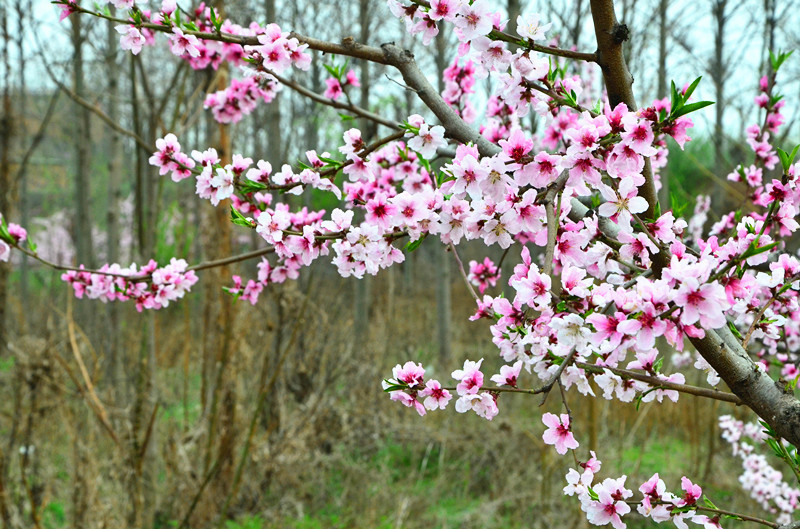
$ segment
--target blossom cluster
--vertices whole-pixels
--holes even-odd
[[[138,268],[136,263],[124,268],[117,264],[106,264],[96,272],[77,270],[70,270],[61,275],[61,279],[71,285],[77,298],[97,299],[104,302],[133,300],[139,312],[145,309],[158,309],[166,307],[172,302],[183,297],[199,279],[193,271],[188,269],[188,265],[185,260],[172,258],[169,264],[159,268],[157,261],[151,260],[144,266]]]
[[[769,464],[767,457],[757,452],[757,446],[762,445],[766,437],[763,427],[754,421],[746,423],[729,415],[724,415],[718,418],[723,440],[730,443],[733,455],[741,459],[742,471],[739,480],[744,490],[767,511],[778,515],[777,521],[781,524],[791,523],[793,513],[800,508],[800,488],[791,485],[784,480],[782,473]]]
[[[485,257],[482,263],[472,260],[469,264],[469,272],[468,279],[473,285],[478,287],[480,294],[484,294],[488,287],[495,287],[500,277],[501,271],[492,261],[489,257]]]
[[[220,123],[236,123],[241,120],[243,116],[250,114],[257,107],[259,100],[269,104],[275,97],[281,86],[270,76],[266,75],[258,79],[251,77],[241,80],[233,79],[227,88],[207,95],[203,105],[207,109],[211,109],[215,120]]]

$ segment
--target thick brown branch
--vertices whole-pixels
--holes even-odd
[[[597,44],[597,62],[602,69],[610,106],[614,108],[620,103],[625,103],[630,110],[636,110],[637,106],[632,86],[634,80],[629,71],[624,57],[622,43],[615,39],[615,30],[619,25],[615,13],[613,0],[591,0],[591,9]],[[644,213],[644,217],[653,220],[658,202],[652,170],[649,158],[645,158],[645,165],[643,171],[645,182],[640,188],[640,193],[648,202],[648,210]]]

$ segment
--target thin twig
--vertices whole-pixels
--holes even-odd
[[[480,302],[480,299],[469,280],[462,262],[459,256],[454,244],[452,242],[448,245],[450,249],[453,254],[456,261],[461,275],[470,293],[474,299],[478,302]]]
[[[544,393],[540,406],[540,407],[544,405],[554,384],[558,382],[560,385],[560,378],[566,368],[573,360],[577,350],[577,348],[573,347],[567,356],[563,360],[549,382],[542,388]]]

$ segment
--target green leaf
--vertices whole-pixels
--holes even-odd
[[[241,296],[243,292],[241,290],[233,293],[232,289],[231,289],[227,287],[223,287],[223,291],[224,289],[229,295],[233,296],[234,300],[234,301],[238,301]]]
[[[418,239],[414,241],[410,241],[405,245],[404,249],[409,252],[412,252],[416,250],[422,243],[427,236],[427,233],[426,233]]]
[[[784,455],[783,452],[780,448],[777,441],[775,439],[769,438],[764,441],[773,450],[774,454],[782,459],[783,459]]]
[[[800,144],[797,144],[793,149],[790,155],[790,160],[793,162],[797,154],[798,150],[800,150]]]
[[[429,174],[432,174],[432,170],[429,161],[422,156],[422,155],[418,153],[419,157],[419,162],[423,167]]]
[[[723,514],[722,517],[726,519],[731,519],[740,521],[744,521],[743,520],[740,516],[733,514]]]
[[[681,200],[679,196],[675,193],[670,193],[670,205],[675,217],[678,218],[682,217],[684,212],[689,204],[686,202]]]
[[[788,170],[791,164],[788,153],[787,153],[782,149],[778,147],[777,149],[777,153],[781,163],[784,173],[788,172]]]
[[[338,69],[334,66],[329,65],[324,63],[324,67],[334,78],[335,76],[338,80],[340,76]]]
[[[798,151],[800,148],[800,144],[793,148],[792,152],[788,153],[781,148],[777,148],[777,152],[783,168],[784,173],[788,173],[789,170],[794,161]]]
[[[230,207],[231,213],[231,219],[234,224],[252,228],[253,226],[253,222],[245,217],[237,210],[231,205]]]
[[[672,113],[671,118],[677,118],[692,112],[706,107],[715,104],[711,101],[701,101],[685,105],[686,106],[681,105],[677,110]]]
[[[749,248],[742,254],[741,258],[744,260],[759,254],[767,252],[771,250],[777,246],[780,241],[775,241],[775,242],[762,246],[755,248],[752,242]]]
[[[244,179],[238,184],[241,191],[246,194],[267,190],[268,186],[260,182],[253,181],[248,179]]]
[[[702,78],[702,76],[700,76],[693,81],[682,96],[684,102],[689,100],[689,99],[695,90]]]
[[[388,392],[407,389],[406,385],[397,384],[396,382],[391,381],[387,379],[384,379],[383,383],[384,382],[386,386],[384,389],[384,392]]]
[[[759,419],[758,422],[764,429],[764,433],[771,437],[775,437],[777,435],[776,434],[769,424],[765,421],[763,419]]]
[[[681,99],[675,84],[674,81],[671,81],[671,104],[670,108],[673,112],[681,101]]]
[[[663,357],[659,357],[657,361],[654,363],[653,368],[656,373],[660,373],[663,365]]]
[[[37,249],[38,247],[29,237],[27,241],[30,251],[34,253],[37,253]],[[794,380],[796,384],[797,378],[794,379]]]
[[[743,341],[743,337],[740,332],[733,323],[729,321],[727,324],[729,329],[735,337],[741,341],[742,339]]]
[[[770,61],[773,71],[777,72],[781,66],[785,61],[787,59],[793,54],[793,51],[786,53],[779,51],[777,56],[770,50]]]
[[[718,507],[705,495],[703,495],[703,501],[706,506],[713,509],[718,510]]]
[[[346,122],[351,121],[355,119],[354,117],[344,113],[339,113],[340,118],[342,122]]]
[[[561,301],[557,304],[556,308],[558,312],[565,312],[567,308],[566,302],[565,301]]]
[[[0,217],[0,239],[4,240],[7,242],[13,242],[13,239],[10,234],[4,217]]]

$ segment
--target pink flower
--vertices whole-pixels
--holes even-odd
[[[145,37],[142,34],[135,26],[124,24],[115,26],[116,31],[121,34],[120,45],[123,50],[129,50],[136,56],[141,50],[146,41]]]
[[[466,395],[477,394],[483,384],[484,376],[480,369],[483,358],[477,362],[466,360],[463,369],[452,371],[452,378],[459,381],[457,388],[458,395]]]
[[[716,282],[701,284],[695,279],[690,277],[685,277],[674,297],[675,304],[682,308],[681,321],[682,325],[691,325],[699,321],[703,328],[716,329],[726,325],[725,312],[730,306],[723,286]]]
[[[492,376],[490,380],[494,382],[499,386],[504,386],[517,387],[517,382],[522,366],[522,360],[516,362],[511,366],[505,365],[501,366],[500,373]]]
[[[185,53],[192,57],[198,57],[200,54],[199,48],[201,45],[198,39],[193,35],[186,35],[179,27],[173,27],[173,34],[169,36],[170,42],[170,48],[173,54],[177,56],[181,56]]]
[[[392,226],[392,222],[398,211],[397,206],[387,199],[385,193],[377,193],[374,198],[370,199],[366,205],[367,212],[365,216],[366,221],[377,226],[382,230],[388,231]]]
[[[436,380],[429,380],[423,390],[419,392],[419,398],[425,397],[424,402],[425,408],[429,410],[444,409],[452,398],[452,396],[448,390],[442,388],[441,384]]]
[[[327,87],[324,93],[324,97],[331,99],[336,100],[343,94],[343,90],[341,85],[338,79],[332,77],[325,80]]]
[[[630,512],[630,508],[624,500],[632,495],[632,492],[623,486],[627,476],[623,476],[615,480],[610,478],[606,479],[600,484],[595,486],[594,490],[598,497],[598,501],[593,501],[586,506],[587,519],[594,525],[605,525],[609,523],[616,529],[625,529],[626,525],[621,519],[621,516]]]
[[[63,21],[66,18],[73,13],[77,11],[77,5],[75,0],[64,0],[59,6],[61,10],[59,17],[59,22]]]
[[[437,21],[443,19],[448,22],[452,22],[454,21],[463,1],[464,0],[431,0],[428,15],[431,19]]]
[[[621,180],[616,191],[607,186],[600,186],[601,195],[608,201],[600,205],[598,212],[601,216],[608,217],[615,221],[619,218],[619,220],[627,225],[630,225],[631,214],[637,214],[646,211],[648,207],[647,201],[642,197],[638,196],[638,189],[634,183],[633,178],[628,177]]]
[[[545,32],[550,29],[553,23],[549,23],[542,25],[540,22],[540,16],[537,12],[526,16],[520,15],[516,19],[517,25],[517,31],[520,36],[536,41],[545,39]]]
[[[479,416],[491,421],[497,414],[498,410],[495,398],[491,393],[484,392],[479,394],[469,394],[463,395],[457,400],[455,408],[457,412],[464,413],[471,409]]]
[[[683,476],[681,479],[682,488],[685,493],[683,497],[678,499],[676,506],[681,507],[695,505],[702,495],[702,490],[700,486],[692,483],[687,477]]]
[[[390,391],[390,399],[394,401],[398,401],[404,405],[408,407],[413,407],[417,411],[420,416],[424,416],[426,414],[426,410],[423,404],[420,402],[413,396],[403,391]]]
[[[460,16],[455,19],[456,33],[460,41],[465,42],[470,41],[478,37],[487,35],[493,30],[493,24],[490,9],[486,0],[475,0],[471,5],[464,2],[461,6]]]
[[[432,159],[436,153],[437,149],[446,145],[444,138],[445,129],[441,126],[434,126],[429,128],[428,124],[423,124],[419,129],[419,133],[408,141],[408,147],[418,152],[422,156],[427,159]]]
[[[561,414],[560,417],[551,413],[545,413],[542,418],[543,423],[549,428],[543,433],[543,441],[547,444],[554,445],[558,453],[562,455],[566,454],[568,449],[577,449],[579,445],[570,429],[570,419],[568,414]]]
[[[345,84],[350,86],[357,87],[361,86],[359,81],[354,70],[350,69],[345,77]]]
[[[495,286],[500,276],[500,271],[494,264],[489,257],[486,257],[482,263],[472,260],[469,264],[469,272],[468,279],[472,285],[478,286],[480,294],[483,295],[489,286]]]
[[[21,226],[15,223],[9,223],[7,227],[8,232],[16,243],[24,242],[27,238],[27,231]]]
[[[394,379],[405,384],[410,388],[421,386],[425,374],[425,370],[421,364],[416,364],[411,361],[407,361],[402,367],[398,363],[393,370],[393,375]]]

